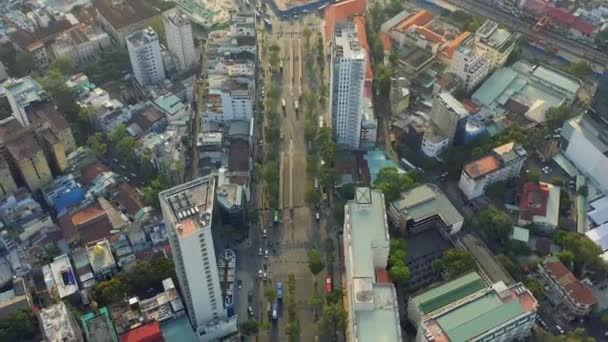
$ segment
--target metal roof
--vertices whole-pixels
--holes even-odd
[[[462,276],[442,284],[427,291],[413,298],[412,300],[419,308],[422,313],[426,314],[446,306],[487,287],[487,285],[477,272],[471,272]]]

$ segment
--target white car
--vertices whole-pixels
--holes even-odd
[[[265,258],[268,258],[268,251],[266,248],[265,253]]]
[[[267,230],[265,229],[263,229],[263,238],[266,238],[267,236]]]
[[[258,255],[261,256],[262,256],[262,252],[263,254],[262,249],[260,246]]]
[[[263,272],[260,268],[258,272],[258,277],[261,278],[262,278],[263,274]]]

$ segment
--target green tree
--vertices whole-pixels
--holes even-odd
[[[556,253],[556,256],[562,263],[568,267],[572,267],[572,262],[574,261],[575,257],[572,251],[567,250]]]
[[[391,83],[392,71],[390,67],[385,65],[381,64],[378,69],[376,73],[376,87],[379,95],[381,99],[383,99],[387,101],[390,97],[391,87]]]
[[[328,189],[333,189],[337,181],[338,177],[337,171],[334,169],[328,166],[328,164],[326,164],[320,167],[319,178],[319,182],[322,187],[327,190]]]
[[[547,122],[550,128],[554,128],[561,127],[565,121],[569,119],[573,116],[574,112],[569,106],[565,105],[561,105],[557,107],[552,107],[547,110],[545,114]]]
[[[475,261],[469,252],[463,249],[457,248],[446,250],[440,260],[437,261],[436,266],[439,269],[445,274],[447,279],[451,279],[468,272],[474,270],[475,266]]]
[[[260,326],[258,321],[254,320],[249,320],[242,323],[241,322],[240,329],[242,334],[246,336],[249,336],[257,334]]]
[[[132,161],[135,157],[134,152],[138,145],[138,141],[134,137],[130,136],[126,136],[121,139],[116,146],[117,152],[121,159]]]
[[[264,296],[268,302],[273,303],[276,301],[277,297],[277,293],[274,287],[272,286],[267,286],[264,290]]]
[[[392,280],[397,284],[403,284],[409,279],[410,275],[410,271],[406,264],[407,250],[406,241],[402,239],[392,239],[390,243],[388,266],[388,270]]]
[[[321,254],[321,253],[314,249],[308,251],[308,263],[311,273],[316,276],[317,275],[325,268],[325,263]]]
[[[58,71],[59,72],[64,76],[71,76],[76,71],[76,67],[75,64],[71,58],[65,57],[59,57],[54,60],[51,64],[49,68],[49,69]]]
[[[548,332],[542,329],[534,329],[533,331],[534,333],[532,339],[533,342],[596,342],[595,338],[587,336],[586,332],[584,328],[577,328],[573,331],[571,331],[559,336],[555,336]]]
[[[496,259],[501,266],[511,275],[515,275],[519,274],[520,271],[518,265],[509,257],[503,254],[497,254]]]
[[[16,54],[14,68],[9,68],[8,70],[13,76],[18,77],[22,77],[27,75],[33,70],[34,66],[33,62],[33,58],[31,54],[24,52],[19,52]]]
[[[549,179],[548,182],[549,183],[556,186],[563,186],[564,184],[563,179],[562,179],[559,177],[553,177]]]
[[[478,217],[479,224],[482,231],[487,238],[503,244],[509,238],[513,231],[513,227],[509,217],[503,212],[493,207],[489,207],[481,210]]]
[[[102,135],[100,132],[96,132],[94,135],[90,136],[88,140],[87,139],[87,144],[94,154],[98,157],[105,155],[107,153],[108,147],[106,143],[105,143]]]
[[[112,278],[112,279],[99,283],[95,288],[93,292],[93,297],[99,304],[104,305],[108,305],[117,302],[121,300],[127,295],[130,290],[128,283],[124,283],[117,277]]]
[[[400,173],[396,167],[385,167],[379,171],[374,184],[374,187],[382,191],[387,202],[388,203],[395,201],[401,197],[402,192],[412,189],[416,185],[416,181],[413,178],[411,173]]]
[[[531,278],[526,278],[528,279],[524,280],[524,284],[528,290],[530,290],[532,294],[533,294],[535,298],[540,299],[544,294],[544,289],[542,285],[537,279]]]
[[[530,172],[526,174],[525,179],[526,182],[530,182],[538,184],[540,181],[541,177],[539,172],[537,171],[530,171]]]
[[[584,79],[592,75],[593,71],[591,67],[586,61],[582,60],[577,60],[577,61],[568,66],[563,68],[563,70],[569,73],[578,78],[583,79]]]
[[[100,52],[98,62],[90,65],[85,71],[85,72],[94,83],[99,84],[103,84],[107,82],[119,79],[122,72],[130,70],[130,62],[127,50],[125,49],[107,49]]]
[[[601,248],[596,244],[584,235],[580,235],[574,232],[568,232],[559,230],[556,234],[554,240],[555,242],[574,254],[573,265],[573,272],[576,274],[581,274],[582,270],[588,265],[599,266],[605,265],[600,258]]]
[[[579,187],[577,191],[580,196],[587,197],[588,195],[588,187],[587,185],[583,185]]]
[[[312,186],[308,186],[308,187],[305,194],[305,199],[308,204],[312,207],[316,207],[321,200],[321,194],[320,192],[315,190]]]
[[[109,135],[109,139],[112,143],[117,144],[122,139],[128,135],[126,128],[126,125],[122,124],[119,124]]]
[[[39,333],[39,326],[36,313],[30,308],[24,308],[12,313],[0,320],[0,340],[5,341],[22,342],[35,340],[35,338]]]
[[[328,304],[323,307],[323,310],[319,320],[317,323],[317,327],[319,331],[319,333],[330,338],[331,341],[338,341],[338,332],[341,331],[343,332],[345,328],[348,321],[348,315],[344,309],[343,305],[338,303],[334,304]]]
[[[348,200],[353,199],[355,194],[355,187],[353,183],[346,183],[348,184],[343,184],[340,188],[340,194],[343,199]]]

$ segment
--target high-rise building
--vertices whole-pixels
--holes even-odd
[[[212,231],[216,184],[213,176],[206,176],[164,191],[159,194],[161,209],[169,234],[169,238],[175,263],[176,272],[190,321],[201,341],[214,341],[237,331],[236,316],[228,317],[223,301],[213,240]]]
[[[360,144],[361,124],[363,114],[362,101],[364,90],[366,63],[365,52],[359,44],[356,26],[352,21],[336,24],[333,41],[331,58],[330,101],[332,108],[332,125],[335,131],[338,144],[348,149],[358,149]]]
[[[455,98],[449,93],[442,93],[433,98],[433,105],[430,114],[431,119],[443,135],[448,138],[450,142],[454,141],[459,131],[462,131],[465,126],[468,119],[469,112],[463,107],[462,103]]]
[[[176,56],[179,62],[179,66],[180,70],[186,70],[191,68],[197,61],[197,55],[195,51],[190,18],[185,14],[178,10],[166,13],[163,17],[166,37],[169,50]]]
[[[157,34],[151,27],[145,29],[132,34],[126,38],[129,55],[130,60],[134,75],[137,81],[141,86],[145,86],[158,83],[165,79],[165,72],[161,54],[159,39]]]
[[[460,78],[464,81],[464,88],[466,91],[470,91],[486,78],[490,70],[490,64],[484,55],[478,53],[466,45],[462,45],[455,50],[452,61],[451,66],[452,71]]]
[[[42,101],[46,97],[43,89],[41,85],[29,76],[18,79],[7,79],[2,85],[3,88],[11,108],[13,117],[24,127],[28,126],[30,123],[27,113],[27,111],[34,103]]]

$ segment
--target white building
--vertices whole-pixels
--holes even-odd
[[[402,341],[399,313],[395,288],[386,275],[386,269],[390,246],[390,239],[384,197],[381,191],[368,188],[357,188],[355,196],[345,207],[344,232],[343,236],[345,276],[346,286],[345,292],[348,297],[346,303],[348,314],[346,334],[346,341],[352,342],[359,341]]]
[[[336,25],[333,41],[331,56],[330,102],[332,107],[332,125],[336,135],[338,144],[348,149],[359,149],[360,141],[362,114],[362,100],[364,93],[364,87],[366,64],[365,52],[359,45],[356,26],[352,21]]]
[[[377,135],[378,123],[373,111],[372,103],[370,98],[363,98],[363,111],[361,123],[360,148],[363,149],[372,149],[376,146]]]
[[[175,263],[177,277],[183,294],[183,298],[191,324],[199,337],[200,341],[214,341],[220,338],[237,332],[237,323],[236,316],[228,317],[227,311],[224,307],[212,235],[213,213],[215,201],[215,180],[213,176],[200,178],[164,191],[159,194],[161,209],[169,234],[169,238]]]
[[[514,34],[503,28],[500,28],[496,22],[487,19],[484,23],[476,32],[472,42],[472,46],[478,54],[483,55],[485,59],[489,62],[489,69],[494,69],[499,68],[505,65],[509,56],[516,46],[518,35]]]
[[[196,64],[198,60],[193,41],[191,22],[189,17],[177,9],[168,13],[163,16],[168,48],[178,59],[180,70],[187,70],[191,68]]]
[[[486,78],[490,69],[490,64],[483,55],[477,53],[472,49],[463,44],[455,50],[451,65],[452,72],[464,81],[464,88],[467,92],[470,91]]]
[[[2,85],[12,111],[12,114],[19,123],[24,126],[29,126],[30,122],[26,110],[30,105],[41,100],[45,97],[45,93],[41,85],[29,76],[18,79],[11,78],[5,81]]]
[[[162,59],[159,40],[155,31],[150,27],[129,35],[126,39],[131,64],[135,78],[141,86],[156,84],[165,80],[165,72]]]
[[[75,318],[64,302],[59,302],[61,303],[40,310],[39,314],[39,318],[43,339],[47,341],[67,341],[82,342],[84,341],[81,329]]]
[[[65,254],[60,256],[55,257],[52,263],[43,267],[44,278],[47,288],[52,295],[55,295],[62,299],[70,296],[76,293],[79,289],[75,273],[74,271],[68,255]]]
[[[486,187],[494,183],[506,180],[518,176],[527,157],[527,153],[523,147],[513,142],[511,142],[495,148],[487,155],[464,166],[462,172],[459,183],[459,187],[464,194],[469,200],[481,196],[484,192]]]

